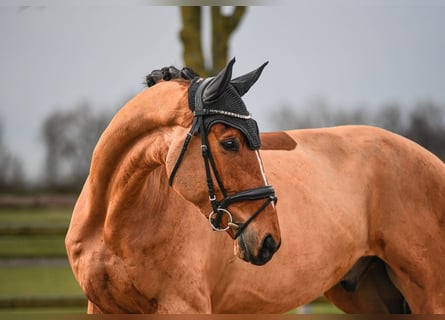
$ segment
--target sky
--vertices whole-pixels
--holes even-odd
[[[275,130],[271,118],[283,104],[299,110],[315,99],[322,98],[329,105],[345,109],[361,105],[373,110],[387,102],[398,102],[408,107],[423,99],[430,99],[445,104],[445,0],[340,0],[282,1],[273,5],[250,6],[239,27],[233,35],[230,44],[230,56],[235,56],[234,76],[243,74],[256,68],[265,61],[270,61],[259,81],[244,97],[247,106],[257,120],[262,131]],[[57,2],[34,1],[32,6],[25,6],[26,2],[0,1],[0,118],[3,123],[5,142],[9,150],[23,161],[25,172],[29,177],[36,177],[43,167],[44,148],[41,132],[42,123],[47,116],[57,110],[70,110],[85,101],[98,110],[115,110],[133,95],[144,89],[143,83],[145,75],[154,69],[169,65],[183,66],[181,44],[178,37],[181,24],[179,6],[155,6],[141,0],[97,2]],[[203,38],[208,37],[208,27]]]

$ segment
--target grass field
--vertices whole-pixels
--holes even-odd
[[[13,257],[38,257],[42,256],[49,257],[61,257],[66,256],[64,241],[64,236],[70,220],[71,214],[71,210],[55,209],[16,210],[8,209],[2,209],[0,212],[0,258]]]
[[[25,267],[0,267],[0,297],[13,296],[41,296],[78,295],[76,296],[82,295],[82,292],[72,273],[70,267],[38,267],[29,266]]]
[[[40,235],[18,236],[11,236],[0,236],[0,258],[13,257],[39,257],[43,256],[48,257],[62,257],[66,256],[66,252],[64,244],[64,235]]]
[[[27,319],[35,319],[35,315],[39,314],[44,315],[50,315],[50,314],[59,316],[65,314],[65,315],[78,314],[86,314],[86,309],[85,305],[80,307],[44,307],[22,308],[0,308],[0,318],[2,318],[2,315],[6,317],[10,315],[18,315],[33,316]],[[54,317],[49,318],[52,319],[59,319]],[[46,317],[38,319],[46,319]],[[67,319],[66,317],[64,318],[61,319]],[[78,319],[83,319],[82,317]],[[75,317],[72,319],[76,319]],[[24,319],[26,318],[19,318]]]
[[[289,314],[344,314],[344,313],[333,305],[329,303],[312,303],[314,304],[309,304],[295,309],[290,311]]]
[[[33,262],[36,257],[50,262],[52,258],[66,258],[64,239],[71,215],[71,210],[59,209],[0,209],[0,258],[3,262],[12,261],[22,258],[27,258],[25,264],[12,267],[5,263],[0,266],[0,313],[21,312],[43,312],[47,313],[58,312],[68,313],[77,312],[85,313],[85,303],[79,306],[73,305],[72,299],[76,305],[85,298],[69,266],[59,266],[45,265],[45,261],[35,266]],[[68,306],[50,306],[55,302],[62,300],[67,301]],[[39,307],[38,303],[43,303],[43,307]],[[11,308],[7,305],[20,307]]]
[[[71,210],[65,209],[0,209],[0,225],[5,226],[19,226],[23,225],[42,226],[53,225],[68,226],[72,212]]]

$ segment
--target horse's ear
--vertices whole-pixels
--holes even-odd
[[[268,61],[262,65],[258,68],[244,75],[238,77],[230,81],[230,82],[234,87],[236,89],[240,96],[243,96],[259,78],[264,68],[268,63]]]
[[[218,98],[225,90],[230,81],[232,74],[232,69],[235,62],[235,58],[232,58],[226,66],[208,85],[204,90],[203,95],[203,102],[210,102]]]

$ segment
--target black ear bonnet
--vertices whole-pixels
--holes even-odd
[[[257,122],[252,117],[241,98],[258,79],[267,62],[257,69],[235,79],[231,80],[232,69],[235,59],[232,59],[228,64],[216,77],[208,78],[194,78],[191,82],[188,92],[188,100],[190,108],[196,116],[203,115],[204,126],[207,132],[214,123],[221,123],[233,127],[241,131],[245,136],[251,149],[256,150],[260,148],[261,144]]]

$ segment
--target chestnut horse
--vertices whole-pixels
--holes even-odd
[[[200,144],[194,136],[171,189],[168,183],[168,170],[160,165],[137,183],[137,192],[128,192],[120,185],[107,198],[107,202],[125,201],[126,214],[110,216],[108,211],[103,212],[101,217],[95,218],[97,210],[88,210],[94,193],[88,182],[77,203],[67,239],[68,252],[75,274],[90,302],[89,312],[228,313],[281,313],[310,302],[323,293],[343,310],[350,312],[389,312],[387,296],[379,295],[381,288],[388,289],[391,296],[406,301],[413,313],[445,313],[445,277],[443,273],[445,246],[445,165],[436,157],[412,141],[378,128],[363,126],[346,126],[334,128],[300,130],[261,134],[262,148],[260,152],[266,175],[279,197],[277,207],[282,243],[281,248],[267,264],[256,266],[234,258],[230,236],[212,232],[198,212],[203,212],[203,207],[190,200],[186,188],[178,188],[179,179],[191,179],[205,171],[201,162],[189,160]],[[131,178],[135,169],[128,167],[116,172],[108,168],[108,176]],[[260,218],[265,212],[246,229],[267,229]],[[174,79],[168,82],[156,81],[156,87],[165,88],[169,82],[180,86],[184,81]],[[237,137],[241,145],[247,144],[248,136],[242,134]],[[232,173],[234,181],[249,174]],[[238,239],[235,253],[243,258]],[[164,80],[170,80],[169,71],[161,74]],[[133,160],[133,167],[138,167],[140,160]],[[99,161],[108,162],[96,152]],[[93,165],[89,181],[95,176]],[[104,205],[104,200],[99,199],[98,205]],[[368,256],[378,257],[368,262]],[[187,186],[194,191],[195,184]]]

